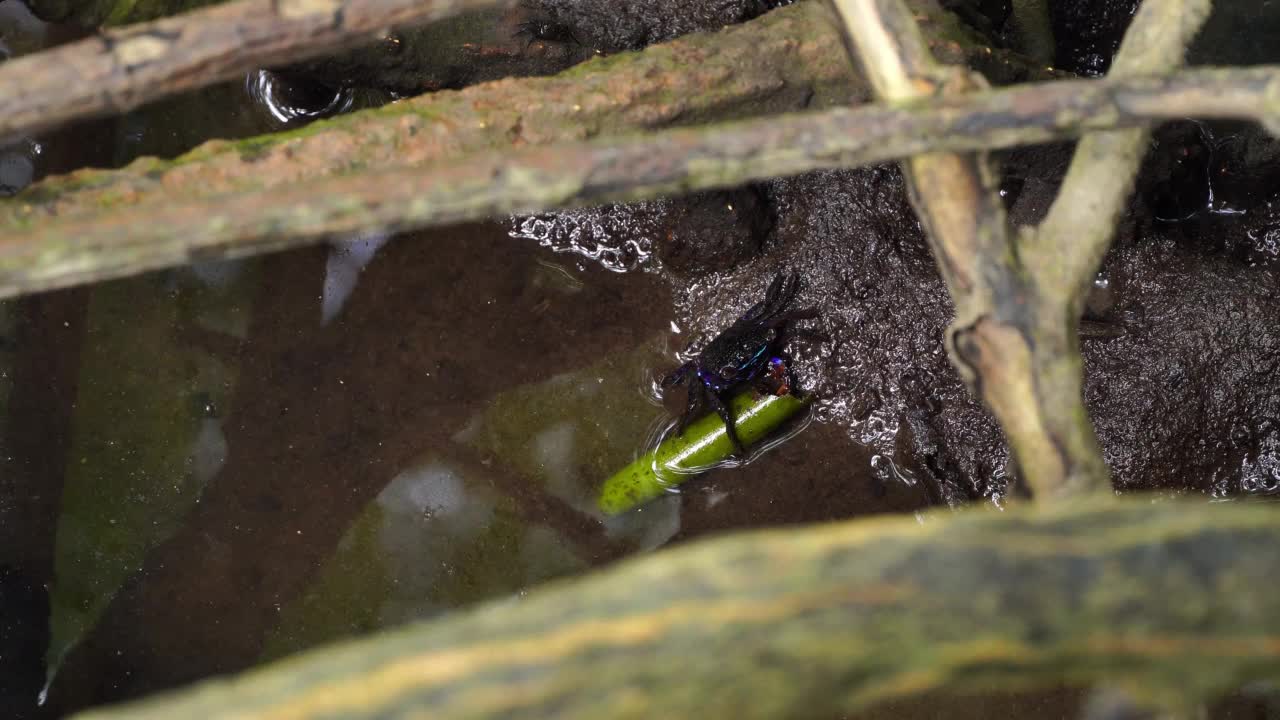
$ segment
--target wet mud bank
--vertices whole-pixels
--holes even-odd
[[[675,299],[675,323],[684,333],[672,340],[695,350],[736,319],[778,272],[798,272],[804,281],[796,306],[817,308],[828,342],[797,342],[794,354],[802,385],[818,394],[814,419],[865,451],[849,454],[846,469],[879,482],[918,485],[925,499],[950,504],[985,498],[1000,502],[1015,474],[998,427],[964,387],[944,352],[941,339],[952,309],[895,167],[880,167],[779,180],[733,191],[663,201],[662,222],[654,222],[639,257],[670,282]],[[1190,126],[1161,133],[1115,243],[1095,283],[1081,328],[1088,404],[1118,490],[1192,491],[1219,497],[1280,492],[1277,420],[1280,409],[1280,287],[1277,283],[1277,198],[1268,195],[1270,183],[1231,183],[1240,177],[1267,178],[1276,168],[1273,143],[1247,128]],[[1052,199],[1070,148],[1052,147],[1019,151],[1007,157],[1006,199],[1015,222],[1035,222]],[[608,245],[610,218],[629,217],[643,208],[623,206],[542,218],[544,237],[583,237],[584,226],[597,230],[590,242]]]

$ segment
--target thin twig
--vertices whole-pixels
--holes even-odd
[[[122,112],[152,100],[231,78],[248,70],[310,58],[362,41],[391,28],[439,20],[466,11],[513,4],[514,0],[239,0],[173,17],[112,30],[56,49],[14,59],[0,65],[0,139],[21,132],[30,133],[75,119]]]
[[[423,166],[370,168],[340,176],[305,180],[303,173],[280,172],[298,180],[261,191],[248,182],[237,192],[201,196],[198,187],[164,179],[134,204],[103,210],[98,206],[116,190],[111,182],[68,202],[48,202],[59,210],[54,217],[37,204],[11,218],[0,238],[0,297],[123,276],[202,259],[244,256],[376,228],[409,229],[515,211],[525,212],[725,186],[816,169],[874,164],[926,152],[969,151],[1067,139],[1092,129],[1134,126],[1190,114],[1225,117],[1280,117],[1280,67],[1242,70],[1194,70],[1163,78],[1053,82],[923,101],[907,106],[863,106],[583,143],[563,143],[514,151],[428,155],[437,161]],[[218,166],[221,179],[238,174],[251,179],[258,166],[251,157],[239,169]],[[952,265],[965,270],[968,286],[977,286],[967,255],[956,252]],[[177,166],[189,179],[202,177],[191,160]],[[410,156],[419,153],[407,138],[395,149]],[[436,149],[452,147],[435,139],[425,142]]]
[[[1088,134],[1078,145],[1065,180],[1048,214],[1034,234],[1023,241],[1027,253],[1036,255],[1032,266],[1043,284],[1051,283],[1069,292],[1074,305],[1079,306],[1110,244],[1120,214],[1127,205],[1132,185],[1150,142],[1147,128]],[[1178,3],[1142,3],[1108,76],[1118,80],[1171,71],[1182,65],[1185,49],[1209,14],[1210,0],[1190,0]],[[1216,93],[1210,91],[1203,100],[1217,103]]]

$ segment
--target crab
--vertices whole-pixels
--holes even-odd
[[[820,333],[801,329],[791,332],[790,324],[796,321],[818,318],[818,312],[812,308],[788,310],[800,288],[799,276],[778,274],[771,283],[764,298],[707,344],[697,356],[663,377],[661,385],[666,388],[681,384],[688,385],[687,408],[677,423],[676,434],[681,434],[691,421],[703,414],[707,405],[721,417],[737,456],[746,457],[745,449],[738,435],[729,404],[732,391],[749,383],[755,383],[758,390],[779,396],[800,391],[784,349],[789,337],[797,334],[820,340],[826,337]]]

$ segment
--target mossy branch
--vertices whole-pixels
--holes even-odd
[[[314,652],[233,678],[213,680],[168,696],[78,716],[85,720],[197,717],[214,719],[463,717],[468,718],[726,718],[835,717],[881,701],[928,691],[962,692],[1104,683],[1145,689],[1149,699],[1180,707],[1280,672],[1280,596],[1271,589],[1276,566],[1280,566],[1280,523],[1274,506],[1106,500],[1060,509],[975,510],[929,517],[925,523],[907,517],[736,535],[633,560],[607,571],[534,591],[517,602],[503,600],[433,622]]]
[[[0,242],[0,297],[123,276],[201,259],[246,256],[373,228],[408,229],[517,211],[524,212],[724,186],[816,169],[874,164],[929,151],[969,151],[1070,138],[1088,130],[1138,126],[1188,115],[1266,119],[1280,117],[1280,67],[1243,70],[1195,70],[1166,77],[1056,82],[929,99],[907,105],[848,108],[592,141],[486,152],[466,152],[493,145],[522,115],[476,109],[478,100],[508,92],[514,81],[373,114],[355,116],[260,142],[261,151],[220,141],[175,162],[141,161],[123,172],[90,171],[51,181],[0,206],[5,231]],[[572,111],[573,95],[523,115],[526,147],[576,134],[605,123],[619,129],[636,117],[654,118],[649,88],[629,85],[637,95]],[[739,101],[756,87],[739,73],[732,86],[716,85],[674,107],[691,111]],[[378,166],[328,177],[339,154],[363,140]],[[543,79],[538,87],[549,92],[572,80]],[[608,71],[585,85],[595,87],[620,77]],[[688,75],[691,84],[704,81],[696,70]],[[460,123],[440,122],[442,112]],[[719,65],[703,67],[712,76]]]

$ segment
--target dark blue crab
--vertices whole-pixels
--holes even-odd
[[[729,405],[731,391],[753,381],[762,392],[779,395],[799,391],[784,348],[789,337],[789,323],[818,317],[816,309],[787,310],[799,291],[799,276],[778,274],[771,283],[764,300],[754,305],[742,316],[708,343],[698,356],[666,375],[662,380],[663,388],[686,382],[689,391],[686,410],[678,422],[676,433],[681,433],[691,421],[702,414],[708,404],[724,421],[728,436],[739,456],[745,456],[745,450],[738,436]],[[805,335],[817,339],[824,338],[819,332],[801,331]]]

